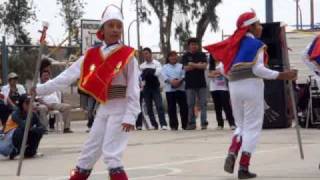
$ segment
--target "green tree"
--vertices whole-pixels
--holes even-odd
[[[162,53],[165,58],[171,49],[171,44],[170,40],[172,33],[172,24],[176,8],[185,13],[189,10],[188,0],[148,0],[148,4],[151,6],[157,17],[159,21],[160,44],[160,48]]]
[[[212,29],[210,30],[216,31],[218,28],[218,19],[219,19],[216,13],[216,7],[223,1],[221,0],[189,0],[190,8],[185,15],[190,16],[191,18],[181,23],[182,24],[176,28],[180,28],[178,32],[181,34],[185,33],[187,34],[191,32],[190,30],[190,26],[189,24],[191,23],[196,25],[196,38],[198,38],[201,42],[206,31],[209,25],[210,25]]]
[[[79,37],[79,28],[80,20],[82,17],[84,13],[83,8],[84,10],[85,2],[82,0],[57,0],[57,4],[60,5],[60,14],[64,19],[64,23],[66,27],[66,31],[68,32],[68,44],[69,46],[77,44],[78,45],[80,44]]]
[[[29,34],[25,29],[24,27],[28,24],[35,20],[36,20],[35,8],[32,3],[32,0],[31,2],[27,0],[9,0],[0,5],[0,28],[5,30],[8,34],[12,36],[14,39],[15,44],[31,44],[31,40],[29,36]]]

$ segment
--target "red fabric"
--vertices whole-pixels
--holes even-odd
[[[239,136],[235,135],[232,139],[232,142],[229,148],[229,153],[235,153],[233,154],[238,155],[239,150],[240,151],[242,143],[242,139],[241,136]]]
[[[240,42],[245,35],[248,31],[250,26],[244,26],[244,22],[253,18],[256,17],[256,14],[252,12],[248,12],[241,15],[240,16],[237,21],[237,29],[232,36],[231,36],[227,39],[218,43],[210,45],[204,47],[213,57],[215,59],[222,62],[224,66],[224,70],[226,74],[227,74],[231,67],[233,59],[234,59],[240,47]]]
[[[317,40],[316,40],[314,48],[310,57],[312,59],[317,59],[320,55],[320,34],[317,38]]]
[[[79,83],[79,87],[81,90],[95,98],[98,102],[102,103],[106,103],[108,99],[108,90],[112,81],[113,77],[125,67],[129,60],[130,56],[132,56],[134,52],[134,48],[123,46],[117,49],[112,52],[107,57],[103,57],[103,55],[100,51],[100,47],[96,47],[88,50],[85,56],[81,71],[81,75]]]
[[[75,170],[74,171],[73,170],[69,179],[70,180],[87,180],[89,176],[89,174],[87,173],[80,173],[79,171]]]
[[[102,29],[101,27],[101,29],[97,31],[96,35],[99,40],[104,41],[104,33]]]
[[[118,173],[110,174],[110,180],[128,180],[128,178],[125,172],[124,171],[120,173]]]
[[[244,154],[243,152],[240,160],[240,166],[245,167],[243,168],[248,168],[250,164],[251,155],[248,153],[244,152]]]

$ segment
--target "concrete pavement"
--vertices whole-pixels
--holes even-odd
[[[125,153],[124,160],[128,174],[132,180],[233,180],[237,176],[226,174],[223,170],[223,163],[230,140],[232,131],[227,128],[224,130],[215,130],[216,124],[211,110],[209,116],[210,128],[205,131],[198,130],[194,131],[138,131],[132,132],[128,148]],[[313,180],[320,179],[320,173],[318,166],[320,159],[320,145],[319,130],[315,129],[302,130],[305,154],[305,160],[300,160],[295,131],[292,127],[292,129],[268,130],[264,130],[256,153],[253,158],[251,169],[259,175],[258,180]],[[33,159],[29,159],[25,160],[22,172],[22,176],[18,179],[15,175],[18,163],[18,160],[8,160],[1,158],[0,163],[0,180],[65,180],[75,164],[83,143],[86,139],[87,135],[84,121],[80,122],[73,122],[72,127],[75,133],[71,134],[58,134],[54,133],[44,136],[40,146],[40,152],[44,153],[44,157]],[[108,180],[107,176],[106,167],[100,158],[90,179],[91,180]]]

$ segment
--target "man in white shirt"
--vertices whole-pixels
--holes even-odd
[[[19,99],[14,97],[27,93],[23,85],[17,83],[18,81],[18,76],[16,73],[12,72],[8,74],[8,84],[2,87],[1,91],[4,96],[4,101],[5,103],[10,105],[14,107],[18,100]]]
[[[21,95],[26,93],[25,89],[23,85],[17,83],[18,81],[18,76],[16,73],[12,72],[8,74],[8,84],[2,87],[1,89],[1,93],[3,96],[3,100],[0,100],[4,103],[2,104],[0,104],[0,118],[4,127],[5,123],[6,124],[7,119],[13,110],[17,108],[16,105],[18,102],[19,98]]]
[[[73,133],[70,129],[70,121],[69,116],[71,108],[72,108],[71,105],[64,103],[61,102],[61,93],[57,91],[54,92],[48,95],[42,96],[40,96],[38,100],[40,104],[37,107],[38,112],[39,110],[40,116],[40,121],[47,129],[49,120],[48,121],[47,115],[49,111],[55,110],[59,111],[62,115],[63,120],[64,124],[64,128],[63,132],[66,133]],[[40,73],[40,77],[41,83],[42,84],[50,80],[50,72],[48,71],[44,71]]]
[[[263,79],[276,80],[295,80],[297,77],[297,72],[294,70],[289,70],[282,72],[278,72],[264,67],[267,62],[266,47],[264,43],[258,39],[262,34],[262,27],[259,20],[254,12],[248,12],[243,14],[238,18],[237,25],[237,31],[226,40],[207,47],[206,48],[214,58],[223,62],[224,68],[223,73],[227,75],[229,80],[229,87],[233,113],[237,127],[234,133],[225,163],[224,170],[229,173],[233,173],[238,153],[242,149],[238,174],[238,179],[249,179],[254,178],[258,175],[249,171],[251,157],[255,150],[261,133],[265,108],[264,105],[264,84]]]
[[[152,126],[156,129],[160,128],[159,127],[154,115],[153,108],[153,101],[154,101],[158,114],[160,125],[162,130],[167,130],[167,123],[165,119],[165,117],[162,98],[160,88],[160,81],[161,67],[162,69],[160,62],[152,58],[152,52],[150,48],[144,48],[143,51],[143,55],[145,62],[140,65],[140,68],[142,72],[141,77],[141,78],[143,82],[143,97],[146,103],[147,107],[147,112],[151,122]]]
[[[139,74],[138,62],[134,56],[134,49],[120,43],[123,30],[123,16],[119,8],[113,5],[108,5],[102,15],[99,31],[97,31],[97,38],[104,43],[100,46],[96,46],[91,48],[86,51],[85,55],[81,57],[57,77],[38,86],[35,91],[40,95],[48,95],[60,89],[66,88],[80,78],[79,85],[80,89],[91,95],[100,103],[96,113],[93,125],[86,142],[82,150],[76,166],[69,179],[70,180],[87,180],[94,166],[103,154],[103,161],[108,167],[110,180],[129,180],[123,166],[122,159],[123,153],[127,146],[130,131],[134,129],[135,122],[140,111],[139,98],[140,91],[138,78]]]

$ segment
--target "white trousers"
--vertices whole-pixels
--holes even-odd
[[[230,95],[231,99],[232,108],[235,121],[237,128],[234,134],[237,135],[242,136],[242,150],[251,153],[255,151],[257,143],[261,133],[263,123],[264,113],[264,83],[262,79],[255,78],[247,79],[229,82]]]
[[[95,119],[91,130],[89,134],[89,137],[84,145],[79,159],[78,160],[77,166],[83,169],[93,169],[94,165],[98,160],[103,153],[103,162],[107,165],[109,169],[115,168],[124,166],[121,161],[123,152],[127,146],[129,133],[122,131],[122,126],[123,114],[106,114],[98,113]]]

